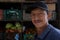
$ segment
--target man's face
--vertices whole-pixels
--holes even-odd
[[[42,27],[48,23],[48,16],[46,11],[41,9],[35,8],[37,9],[32,10],[31,13],[32,23],[36,26],[34,27],[38,28]]]

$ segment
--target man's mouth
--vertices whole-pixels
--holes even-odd
[[[34,22],[37,23],[41,23],[43,21],[39,20],[35,20]]]

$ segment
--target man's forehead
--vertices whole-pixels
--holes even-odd
[[[31,12],[31,13],[33,12],[37,13],[35,12],[44,12],[45,10],[37,8],[35,10],[34,8]]]

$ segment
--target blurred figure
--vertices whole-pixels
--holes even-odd
[[[19,40],[19,34],[18,32],[15,36],[15,40]]]
[[[28,10],[30,10],[30,12],[33,25],[34,24],[36,32],[35,39],[36,40],[60,40],[60,30],[58,29],[57,29],[47,22],[49,21],[51,17],[51,13],[48,12],[48,6],[43,2],[38,2],[40,3],[36,3],[32,4]]]

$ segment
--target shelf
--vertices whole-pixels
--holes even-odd
[[[21,2],[23,0],[0,0],[0,2]]]
[[[16,9],[19,8],[17,9],[21,9],[21,3],[17,3],[5,2],[7,3],[3,2],[0,2],[0,9],[10,9],[12,7]]]

